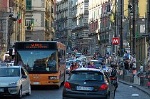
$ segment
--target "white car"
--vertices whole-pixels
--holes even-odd
[[[23,95],[30,95],[31,93],[31,89],[30,80],[28,74],[28,73],[23,67],[19,66],[10,66],[6,65],[8,66],[1,66],[0,69],[0,80],[1,78],[0,83],[0,96],[18,96],[16,97],[20,99],[22,96]]]

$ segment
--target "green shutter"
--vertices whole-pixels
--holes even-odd
[[[26,0],[26,10],[31,10],[32,6],[32,0]]]

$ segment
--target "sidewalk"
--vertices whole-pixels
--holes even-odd
[[[148,95],[150,96],[150,88],[146,87],[148,86],[143,86],[135,84],[131,82],[125,81],[121,79],[119,79],[119,82],[124,84],[132,86],[142,91]]]

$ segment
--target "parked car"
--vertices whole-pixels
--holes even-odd
[[[83,99],[90,99],[88,98],[97,99],[110,99],[111,85],[109,79],[109,77],[103,73],[100,69],[86,68],[79,68],[75,70],[73,70],[68,79],[64,84],[63,93],[62,92],[63,99],[73,98],[80,99],[80,98]]]
[[[23,67],[19,66],[10,66],[6,65],[8,66],[1,66],[0,69],[0,80],[1,78],[0,83],[0,96],[15,96],[20,99],[22,96],[23,95],[30,95],[31,93],[30,79],[29,78],[28,73]]]

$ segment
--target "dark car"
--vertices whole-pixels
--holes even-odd
[[[73,98],[78,99],[87,99],[91,98],[94,99],[110,99],[110,94],[112,91],[111,84],[110,84],[108,76],[103,73],[103,72],[98,69],[86,68],[80,68],[78,69],[77,69],[73,71],[72,72],[68,79],[64,84],[63,92],[62,97],[63,95],[63,99]]]

